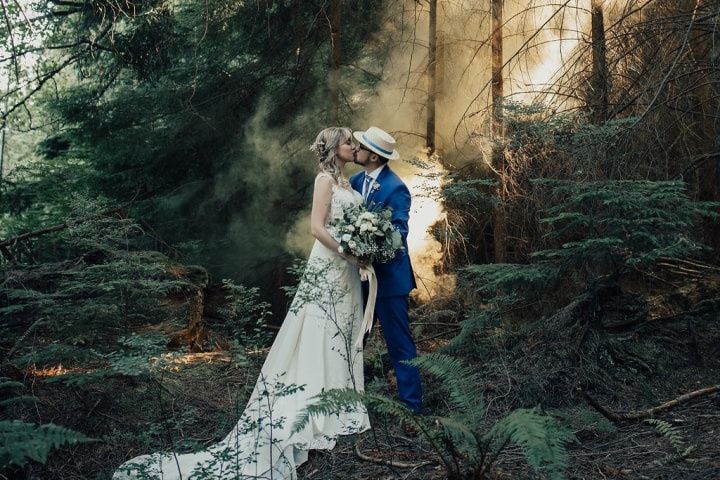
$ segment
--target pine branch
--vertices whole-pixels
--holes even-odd
[[[88,218],[77,218],[64,223],[58,224],[22,234],[2,241],[0,241],[0,249],[13,246],[22,241],[63,230],[71,226],[83,223],[88,221]],[[97,216],[107,216],[124,211],[126,207],[116,207],[102,212]]]

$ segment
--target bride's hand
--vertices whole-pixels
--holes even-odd
[[[345,253],[341,254],[343,258],[354,266],[359,268],[361,267],[359,259],[353,255]]]
[[[365,259],[361,259],[351,254],[345,253],[341,254],[341,256],[350,263],[357,268],[366,268],[369,264],[367,260]]]

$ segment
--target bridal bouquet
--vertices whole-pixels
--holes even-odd
[[[401,235],[393,225],[391,221],[392,210],[388,208],[371,211],[363,204],[345,208],[342,218],[334,221],[332,225],[339,236],[340,252],[347,252],[361,259],[367,260],[371,263],[376,262],[383,263],[393,259],[398,251],[403,249]]]

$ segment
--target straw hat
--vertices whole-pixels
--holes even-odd
[[[356,140],[368,149],[377,154],[390,160],[396,160],[401,156],[396,149],[396,141],[392,136],[380,128],[371,126],[365,131],[357,131],[353,132],[353,135]]]

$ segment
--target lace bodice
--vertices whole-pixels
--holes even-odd
[[[328,217],[328,222],[342,218],[344,209],[348,206],[355,205],[362,203],[362,198],[361,194],[353,190],[349,190],[338,185],[333,185],[333,194],[332,192],[330,211]]]
[[[335,233],[329,225],[335,220],[342,219],[344,209],[348,206],[362,204],[362,195],[351,188],[348,183],[347,188],[333,183],[330,205],[330,210],[326,222],[326,227],[333,237],[335,237]],[[332,178],[329,174],[321,173],[317,177],[324,176]]]

